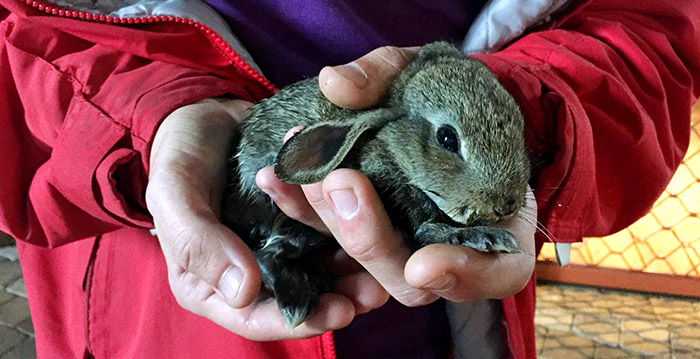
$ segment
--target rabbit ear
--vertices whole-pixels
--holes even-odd
[[[321,181],[342,162],[360,136],[368,130],[379,128],[388,122],[396,118],[393,111],[386,109],[377,109],[358,114],[342,122],[327,122],[308,127],[297,133],[284,144],[277,156],[275,171],[279,179],[289,184],[307,184]]]

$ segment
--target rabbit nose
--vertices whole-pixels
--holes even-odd
[[[500,218],[506,217],[516,212],[517,208],[517,201],[513,198],[509,198],[501,201],[498,205],[494,207],[494,213]]]

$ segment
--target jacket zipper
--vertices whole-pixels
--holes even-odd
[[[161,15],[162,16],[151,16],[131,18],[124,18],[92,13],[83,11],[68,10],[54,4],[39,0],[24,0],[26,4],[45,13],[61,17],[71,18],[113,24],[128,24],[165,23],[180,23],[191,26],[203,32],[215,46],[217,46],[238,68],[243,70],[246,74],[257,81],[267,89],[273,93],[277,91],[277,88],[261,74],[251,66],[218,34],[205,24],[194,20],[181,17]]]

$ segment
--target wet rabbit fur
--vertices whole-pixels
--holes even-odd
[[[523,138],[523,120],[516,103],[485,66],[476,61],[467,59],[451,44],[440,42],[426,45],[394,82],[384,102],[374,109],[359,111],[343,109],[332,104],[320,93],[317,78],[305,80],[281,90],[274,96],[256,105],[240,127],[240,135],[234,145],[233,170],[223,208],[223,219],[253,250],[262,272],[264,285],[273,292],[285,322],[291,329],[300,324],[314,312],[320,294],[333,290],[334,276],[313,260],[321,248],[336,243],[333,239],[288,217],[276,207],[273,201],[255,185],[255,175],[261,168],[274,165],[277,176],[286,183],[303,184],[318,182],[337,167],[360,169],[371,181],[381,198],[394,226],[401,230],[409,246],[415,249],[434,243],[460,245],[486,252],[520,252],[520,246],[511,233],[490,226],[501,219],[513,216],[524,203],[530,169]],[[306,126],[283,145],[283,137],[290,128],[300,125]]]

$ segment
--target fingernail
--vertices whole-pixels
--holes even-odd
[[[334,67],[335,71],[336,71],[342,76],[349,80],[359,88],[363,88],[367,85],[368,81],[368,77],[366,73],[363,68],[353,61],[347,64],[342,65]]]
[[[358,210],[358,206],[357,199],[352,190],[347,189],[343,190],[339,190],[335,191],[329,193],[337,214],[341,216],[343,219],[347,220],[351,218],[356,214]]]
[[[237,267],[231,265],[224,273],[221,278],[219,282],[219,290],[224,296],[228,303],[233,303],[237,296],[241,286],[243,278],[243,272]]]
[[[444,274],[431,282],[423,286],[424,289],[434,290],[439,291],[443,291],[451,289],[455,286],[456,282],[456,278],[450,274]]]

